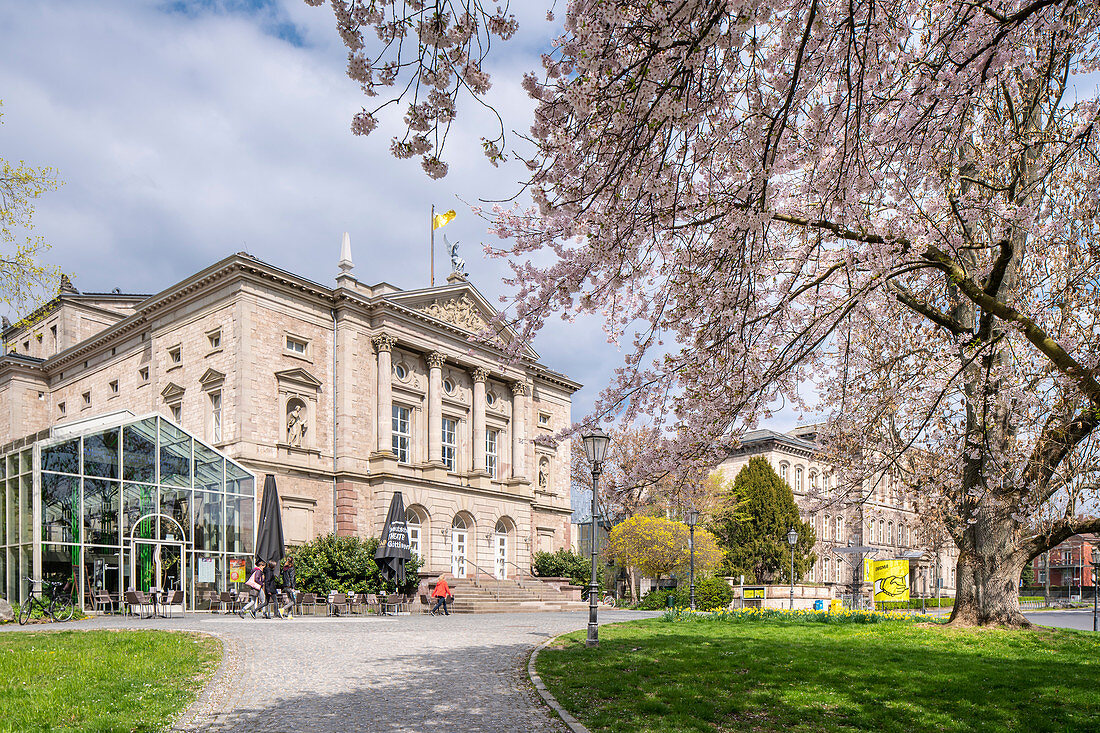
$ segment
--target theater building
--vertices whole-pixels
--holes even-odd
[[[155,581],[165,588],[167,565],[194,609],[200,589],[225,590],[231,561],[252,553],[257,479],[272,473],[278,480],[286,540],[295,545],[327,533],[378,536],[393,492],[403,492],[414,550],[425,562],[424,572],[507,577],[529,566],[533,552],[570,547],[570,442],[551,438],[571,422],[571,396],[581,385],[541,364],[536,353],[524,345],[518,359],[505,357],[504,345],[515,337],[507,328],[483,338],[497,312],[462,273],[454,272],[439,286],[410,290],[358,281],[346,246],[333,287],[318,284],[240,252],[154,295],[79,292],[66,280],[58,297],[15,326],[6,326],[0,368],[0,455],[4,455],[4,531],[0,533],[0,588],[14,604],[28,592],[23,578],[71,563],[85,599],[92,588],[121,589]],[[175,559],[151,569],[141,554]],[[138,480],[127,473],[128,460],[146,467]]]

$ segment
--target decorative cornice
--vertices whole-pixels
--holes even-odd
[[[314,389],[320,388],[323,383],[306,370],[301,368],[294,368],[292,369],[275,372],[274,376],[278,382],[291,382],[307,386]]]
[[[223,384],[226,375],[218,370],[209,367],[200,378],[199,380],[205,389]]]
[[[185,392],[185,388],[173,382],[170,382],[162,389],[161,394],[165,401],[170,401],[181,397]]]
[[[430,369],[431,368],[442,368],[445,361],[445,356],[442,352],[434,351],[426,355],[425,359]]]
[[[390,352],[397,343],[395,338],[387,334],[380,334],[371,338],[371,342],[376,352]]]

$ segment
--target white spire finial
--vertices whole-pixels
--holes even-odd
[[[350,241],[350,237],[348,232],[344,232],[341,246],[340,259],[338,266],[343,274],[348,274],[353,269],[354,265],[351,254]]]

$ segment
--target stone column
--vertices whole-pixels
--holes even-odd
[[[486,381],[488,377],[488,370],[479,367],[472,370],[473,388],[472,431],[472,472],[486,472],[486,418],[485,411]]]
[[[432,352],[425,357],[429,367],[428,390],[428,418],[427,422],[428,438],[428,463],[442,463],[442,368],[444,361],[444,355],[439,352]]]
[[[526,477],[524,456],[526,436],[526,404],[527,384],[523,382],[515,382],[512,386],[513,395],[512,410],[512,478],[521,479]]]
[[[378,452],[392,453],[392,348],[395,344],[395,339],[390,336],[384,334],[373,337],[372,342],[376,352],[378,370],[376,404],[377,434],[378,438],[377,447]]]

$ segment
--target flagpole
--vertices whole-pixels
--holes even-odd
[[[431,230],[431,282],[431,287],[434,287],[434,231],[435,227],[434,222],[435,218],[434,209],[434,204],[431,205],[431,218],[430,222]]]

